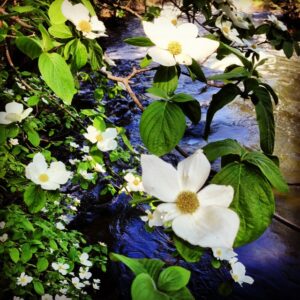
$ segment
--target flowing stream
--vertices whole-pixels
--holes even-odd
[[[131,208],[128,204],[128,197],[123,194],[106,203],[99,200],[99,192],[103,186],[99,185],[84,196],[83,202],[89,203],[85,211],[75,220],[74,225],[82,231],[93,241],[105,241],[111,251],[134,257],[160,258],[168,264],[179,264],[192,270],[192,279],[189,286],[196,299],[224,299],[217,294],[217,286],[231,276],[226,271],[212,269],[209,258],[204,256],[198,264],[188,264],[173,258],[174,248],[166,234],[158,228],[151,234],[145,231],[143,222],[139,218],[143,213],[143,207]],[[254,285],[234,286],[234,291],[227,299],[299,299],[300,287],[300,234],[274,219],[271,225],[259,239],[248,245],[237,249],[239,260],[247,267],[247,274],[255,279]],[[280,158],[282,171],[290,186],[290,192],[285,195],[277,195],[277,211],[283,216],[299,225],[300,205],[300,144],[298,136],[300,131],[300,101],[300,70],[299,59],[293,57],[290,61],[280,53],[265,49],[274,58],[268,61],[262,70],[263,77],[274,87],[280,98],[280,104],[275,108],[276,126],[276,141],[275,154]],[[237,139],[243,145],[253,149],[258,149],[259,139],[254,109],[251,103],[238,99],[217,113],[213,121],[209,142],[227,138]],[[109,46],[107,52],[111,58],[116,60],[117,67],[112,70],[114,74],[130,73],[133,66],[138,66],[139,59],[145,55],[145,49],[129,46],[121,42],[125,37],[142,36],[142,30],[137,20],[128,20],[109,33],[113,44]],[[187,92],[200,101],[202,109],[201,123],[195,126],[190,124],[180,145],[190,154],[207,143],[202,138],[206,111],[211,97],[218,89],[210,87],[205,90],[202,83],[192,83],[188,77],[181,76],[178,92]],[[110,262],[107,273],[103,276],[99,296],[104,300],[130,299],[130,284],[132,280],[132,273],[123,264]],[[111,118],[115,123],[126,127],[133,145],[141,145],[138,128],[140,114],[128,96],[126,99],[112,99],[107,105]],[[145,106],[152,100],[144,92],[151,84],[151,76],[147,73],[133,79],[132,87]],[[183,158],[175,151],[167,158],[175,163]],[[206,74],[213,74],[210,69],[204,68]]]

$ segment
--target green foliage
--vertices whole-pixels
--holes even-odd
[[[28,208],[31,213],[36,213],[40,211],[45,205],[46,201],[46,194],[40,187],[33,185],[29,185],[25,190],[24,197],[24,201]]]
[[[48,13],[50,20],[51,24],[55,25],[57,24],[61,24],[65,22],[66,20],[66,19],[62,13],[61,10],[61,6],[64,0],[56,0],[52,2],[49,8]]]
[[[178,79],[177,70],[175,66],[173,67],[168,67],[160,66],[157,71],[154,77],[153,82],[153,87],[158,88],[165,91],[168,95],[172,95],[175,91],[177,89],[178,83]]]
[[[16,44],[19,50],[21,51],[25,54],[32,59],[38,58],[42,52],[42,49],[41,44],[39,40],[35,38],[30,38],[25,36],[21,36],[16,39]]]
[[[132,45],[141,47],[145,47],[154,46],[154,44],[149,38],[143,37],[135,37],[133,38],[128,38],[123,41],[126,43]]]

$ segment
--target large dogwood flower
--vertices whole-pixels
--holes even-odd
[[[32,181],[36,184],[41,185],[42,188],[46,190],[54,190],[58,189],[61,185],[66,183],[71,176],[72,173],[69,171],[67,171],[64,163],[59,161],[57,162],[52,162],[48,168],[48,166],[44,156],[40,153],[37,153],[33,158],[33,162],[29,163],[26,167],[25,172],[26,177]]]
[[[28,108],[24,110],[23,105],[14,101],[13,102],[7,103],[5,107],[5,112],[0,112],[0,124],[10,124],[14,122],[20,122],[24,119],[31,113],[33,109],[32,108]]]
[[[105,26],[103,22],[98,20],[97,16],[90,16],[88,9],[84,5],[80,3],[73,5],[67,0],[62,3],[61,10],[63,15],[70,21],[75,25],[77,30],[82,32],[83,36],[89,39],[94,39],[101,36],[107,36],[105,33]]]
[[[211,169],[210,164],[202,150],[199,150],[191,156],[185,159],[178,164],[177,170],[171,165],[153,155],[142,155],[141,159],[142,169],[142,179],[145,191],[149,194],[166,203],[159,204],[157,208],[162,215],[164,222],[171,222],[172,228],[176,235],[192,244],[210,248],[219,247],[232,248],[239,226],[239,217],[235,212],[228,208],[233,199],[234,189],[230,186],[210,184],[199,191],[207,179]]]
[[[219,42],[204,38],[198,38],[198,29],[196,25],[191,23],[185,23],[175,27],[167,18],[164,17],[154,18],[154,22],[143,21],[143,26],[146,36],[156,45],[148,49],[148,53],[152,60],[164,66],[173,66],[177,64],[191,65],[193,59],[199,62],[202,62],[214,52],[216,51],[219,46]]]

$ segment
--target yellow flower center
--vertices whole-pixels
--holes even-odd
[[[135,178],[135,180],[133,182],[134,185],[138,186],[140,182],[139,178]]]
[[[216,252],[217,256],[219,256],[219,258],[222,254],[222,252],[219,248]]]
[[[102,135],[103,134],[98,134],[96,137],[96,139],[98,142],[102,142],[104,139]]]
[[[223,33],[224,31],[227,35],[230,31],[230,28],[227,26],[223,26],[222,30],[223,28]]]
[[[239,281],[239,279],[238,275],[234,274],[232,277],[235,282]]]
[[[92,31],[92,28],[90,22],[86,21],[87,20],[83,20],[79,22],[78,25],[79,30],[83,32],[88,33]]]
[[[171,23],[176,26],[177,24],[177,19],[173,19],[172,18]]]
[[[39,176],[39,180],[42,182],[47,182],[49,180],[49,176],[46,174],[42,174]]]
[[[196,193],[188,191],[183,191],[177,196],[176,203],[177,207],[181,212],[185,214],[189,213],[189,214],[193,213],[198,209],[199,205],[199,201]]]
[[[21,283],[27,283],[27,278],[25,277],[21,277],[20,280]]]
[[[182,47],[180,43],[176,41],[171,41],[168,45],[168,46],[167,50],[173,55],[179,55],[182,51]]]

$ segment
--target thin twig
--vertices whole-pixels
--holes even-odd
[[[281,223],[294,230],[300,232],[300,227],[296,224],[279,215],[278,213],[274,213],[273,218]]]
[[[129,7],[128,6],[124,6],[116,4],[113,4],[113,5],[115,8],[119,8],[128,12],[135,16],[141,20],[143,19],[143,17],[135,11]]]
[[[35,27],[27,23],[22,20],[17,16],[10,16],[9,18],[13,20],[19,24],[23,27],[29,29],[34,29]],[[0,9],[0,16],[1,14],[5,15],[9,15],[8,14],[2,6]]]

